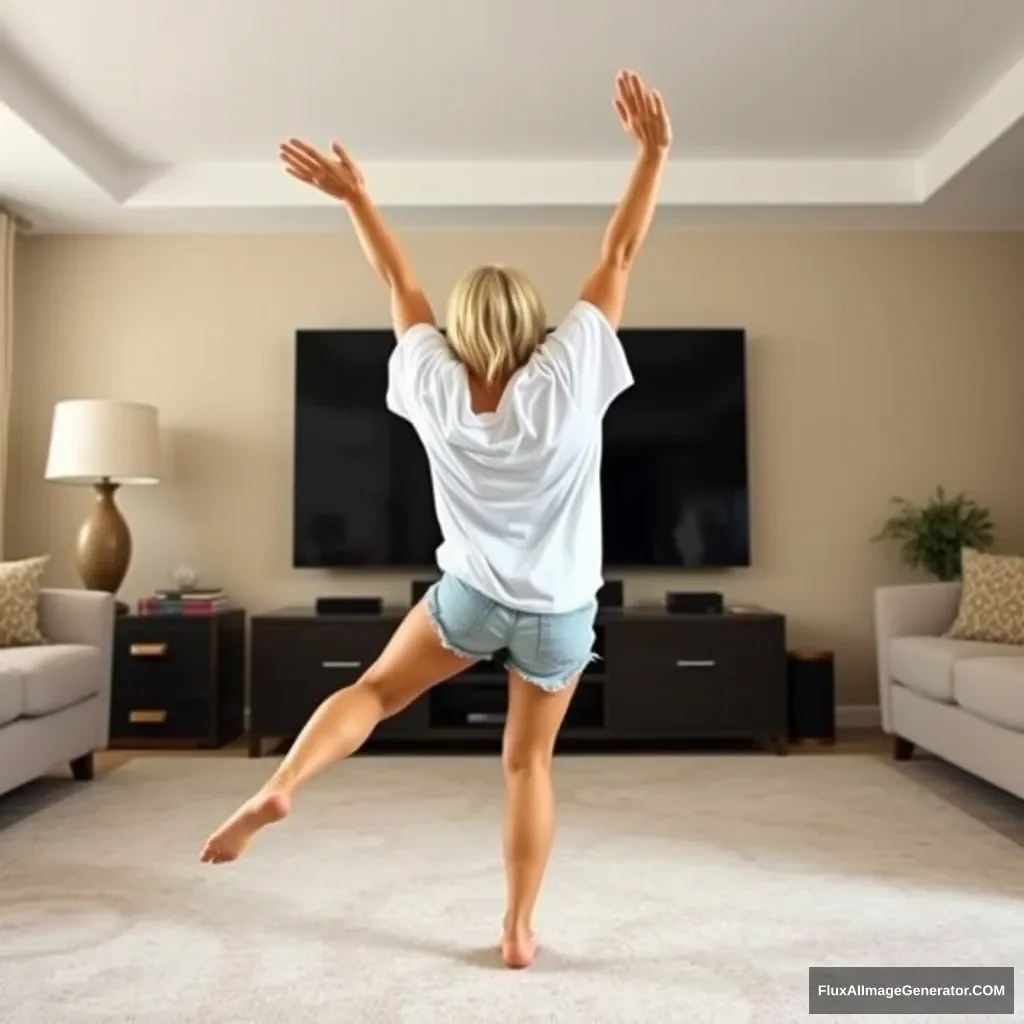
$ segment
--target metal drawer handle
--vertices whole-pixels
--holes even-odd
[[[506,718],[505,714],[497,713],[471,713],[466,714],[467,724],[503,724]]]
[[[166,710],[132,710],[129,714],[129,721],[134,724],[162,724],[167,721],[168,713]]]
[[[168,648],[168,643],[132,643],[130,646],[130,655],[133,657],[163,657],[167,654]]]
[[[358,669],[362,667],[362,662],[349,660],[339,660],[337,661],[327,660],[322,662],[322,667],[326,669]]]
[[[681,668],[711,668],[715,666],[716,662],[710,658],[706,660],[676,660],[676,667]]]

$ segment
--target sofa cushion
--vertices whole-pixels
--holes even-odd
[[[100,666],[100,653],[95,647],[73,644],[53,644],[43,646],[10,648],[0,652],[0,666],[5,678],[15,675],[20,677],[22,692],[22,716],[40,716],[52,713],[93,695],[99,692]]]
[[[962,556],[963,579],[960,606],[956,619],[946,634],[950,638],[988,642],[1024,644],[1024,557],[1012,555],[997,555],[964,549]]]
[[[1024,647],[950,639],[941,637],[901,637],[890,640],[889,659],[890,673],[893,679],[920,694],[943,702],[954,703],[954,669],[957,664],[967,659],[996,656],[1024,656]]]
[[[981,718],[1010,729],[1024,732],[1024,657],[987,657],[960,662],[955,668],[954,697],[960,706]]]
[[[9,667],[6,663],[6,659],[0,656],[0,727],[20,717],[22,713],[24,698],[24,690],[21,674]]]
[[[30,644],[40,644],[45,642],[39,623],[39,610],[41,579],[49,560],[49,556],[43,556],[11,562],[0,562],[0,647]]]

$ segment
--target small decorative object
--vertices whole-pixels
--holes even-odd
[[[92,511],[81,527],[77,539],[76,558],[79,575],[87,589],[117,594],[128,570],[132,548],[129,529],[114,500],[115,493],[121,485],[158,484],[160,473],[158,414],[154,407],[138,403],[100,400],[71,400],[59,402],[55,408],[45,475],[47,480],[95,487],[96,499]],[[127,606],[119,602],[118,611],[127,612]]]
[[[185,591],[191,590],[195,588],[198,582],[199,576],[195,570],[186,565],[181,565],[176,568],[172,574],[172,578],[175,585],[178,590]]]
[[[899,543],[903,559],[908,566],[924,570],[941,581],[951,581],[961,578],[961,555],[964,548],[985,551],[992,547],[994,532],[990,512],[963,493],[948,497],[941,485],[925,504],[920,505],[903,498],[891,499],[897,510],[886,521],[873,541],[894,541]]]

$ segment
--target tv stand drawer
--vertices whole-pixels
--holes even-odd
[[[629,620],[628,616],[607,626],[607,654],[609,727],[613,732],[640,738],[758,736],[779,734],[785,729],[786,701],[786,656],[784,619],[771,616],[746,618],[722,614]]]
[[[299,622],[274,621],[260,624],[253,634],[254,670],[265,666],[271,671],[283,672],[292,677],[339,674],[338,685],[344,685],[343,674],[360,674],[368,669],[380,654],[394,631],[395,623],[387,620],[362,617],[348,622],[344,616],[315,617]]]

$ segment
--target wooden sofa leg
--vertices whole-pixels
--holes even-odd
[[[95,763],[94,754],[91,752],[70,762],[72,774],[74,779],[80,781],[88,781],[94,779],[95,773]]]
[[[894,760],[903,761],[911,759],[914,748],[914,743],[898,735],[894,735],[893,752]]]

